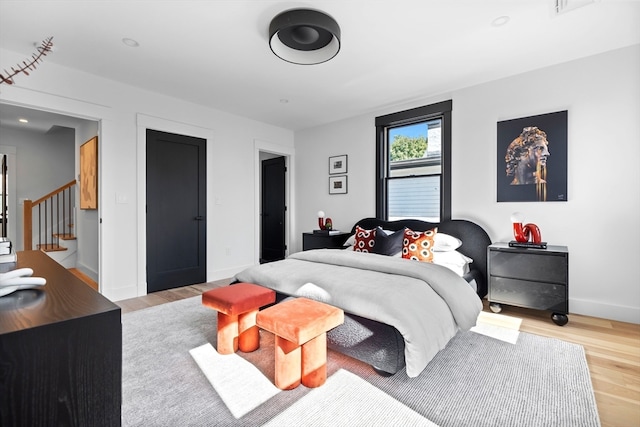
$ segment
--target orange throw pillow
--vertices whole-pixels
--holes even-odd
[[[427,262],[433,262],[433,256],[434,238],[437,232],[437,228],[436,228],[422,232],[413,231],[409,229],[405,229],[404,236],[402,254],[402,258]]]

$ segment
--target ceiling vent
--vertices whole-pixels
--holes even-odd
[[[596,0],[553,0],[553,5],[555,14],[558,15],[565,13],[583,6],[585,6],[596,2]]]

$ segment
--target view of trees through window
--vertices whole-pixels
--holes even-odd
[[[441,120],[437,119],[418,123],[387,128],[387,137],[389,149],[388,194],[388,218],[392,220],[404,218],[414,218],[438,222],[440,214],[440,184],[441,162],[440,154],[441,140]]]
[[[413,137],[409,137],[405,135],[396,134],[391,143],[390,158],[391,162],[419,158],[423,157],[425,155],[427,148],[427,139],[425,136]]]

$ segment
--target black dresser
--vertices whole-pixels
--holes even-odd
[[[488,271],[489,281],[488,298],[491,309],[495,312],[501,311],[501,304],[551,311],[552,320],[557,324],[562,326],[568,322],[568,262],[569,254],[566,246],[549,246],[545,249],[521,248],[509,247],[507,243],[496,243],[488,246]]]
[[[45,277],[48,283],[40,290],[22,290],[0,298],[0,425],[4,427],[25,426],[121,426],[122,340],[121,309],[40,251],[18,252],[16,268],[29,267],[34,270],[34,276]]]

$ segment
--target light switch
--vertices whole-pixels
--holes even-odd
[[[128,202],[128,197],[126,194],[122,193],[116,193],[116,203],[119,204],[127,204]]]

